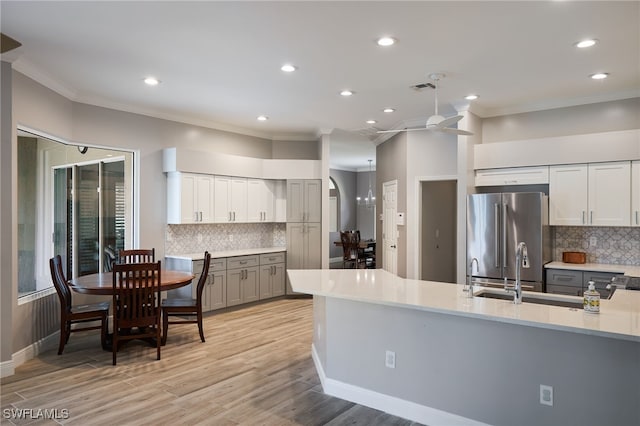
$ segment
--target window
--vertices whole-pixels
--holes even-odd
[[[132,223],[133,153],[110,149],[79,147],[19,130],[18,145],[18,298],[52,287],[48,263],[49,259],[58,253],[62,256],[67,277],[74,277],[102,271],[108,268],[113,254],[130,242],[133,234]]]

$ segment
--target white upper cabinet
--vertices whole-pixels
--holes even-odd
[[[287,180],[287,222],[321,222],[321,180]]]
[[[274,222],[274,209],[275,199],[274,195],[275,185],[273,181],[258,179],[248,179],[247,184],[247,222]]]
[[[287,186],[285,180],[276,180],[272,181],[274,189],[274,221],[283,223],[287,221]]]
[[[598,163],[589,165],[589,224],[595,226],[629,226],[631,217],[631,167],[630,162],[614,162],[612,163]]]
[[[586,225],[588,202],[588,167],[585,163],[581,165],[561,166],[550,166],[549,173],[549,220],[551,225],[560,225],[575,226]]]
[[[475,186],[491,186],[514,185],[545,184],[549,183],[549,166],[541,166],[537,167],[525,167],[511,168],[476,170]]]
[[[631,165],[631,171],[632,175],[631,184],[632,195],[631,198],[631,226],[640,226],[640,161],[633,161]]]
[[[214,176],[206,175],[175,172],[169,172],[167,178],[167,223],[174,224],[213,223]]]
[[[215,223],[247,222],[247,178],[222,176],[214,176],[215,183],[214,216]]]
[[[630,194],[631,170],[629,162],[613,162],[576,165],[550,166],[549,185],[550,225],[584,226],[629,226],[631,215]]]

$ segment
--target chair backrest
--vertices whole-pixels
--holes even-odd
[[[161,261],[155,263],[113,264],[113,307],[114,323],[119,327],[140,327],[154,325],[160,312],[159,308],[161,273]]]
[[[209,252],[205,250],[204,258],[204,262],[203,269],[197,284],[197,301],[198,305],[201,305],[202,297],[203,290],[207,280],[208,276],[209,267],[211,256]]]
[[[50,268],[52,280],[60,301],[61,309],[70,312],[72,305],[72,300],[71,291],[68,286],[63,270],[62,263],[62,259],[60,255],[57,255],[50,259]]]
[[[155,262],[155,249],[154,248],[150,249],[141,249],[119,250],[119,263],[151,263]]]
[[[104,246],[104,254],[103,261],[104,259],[103,270],[105,272],[111,272],[113,264],[116,260],[116,254],[114,249],[110,246],[106,246],[105,248]]]
[[[357,232],[353,231],[341,231],[340,234],[343,250],[343,260],[352,260],[357,259],[358,255],[358,250],[359,236]]]

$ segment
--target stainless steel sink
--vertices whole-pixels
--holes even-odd
[[[523,303],[529,303],[565,307],[577,309],[583,309],[583,303],[579,300],[572,300],[562,299],[556,296],[547,295],[546,293],[540,293],[540,295],[533,296],[525,294],[523,296]],[[513,294],[505,293],[499,293],[487,291],[482,291],[474,295],[474,297],[487,298],[513,301]]]

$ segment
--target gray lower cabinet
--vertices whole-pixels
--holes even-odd
[[[584,291],[588,288],[589,281],[594,281],[597,290],[601,295],[606,297],[608,293],[606,286],[611,282],[611,278],[622,274],[587,271],[582,271],[558,269],[546,269],[546,292],[550,293],[571,295],[578,296],[582,296]]]
[[[254,301],[259,300],[259,258],[256,254],[255,256],[242,256],[227,258],[227,306],[233,306]]]
[[[260,275],[259,296],[260,300],[285,295],[285,273],[286,269],[285,264],[285,252],[266,254],[260,256]]]
[[[209,270],[203,291],[203,312],[223,308],[227,306],[226,295],[227,288],[226,283],[226,258],[222,258],[216,259],[212,258],[209,265]],[[185,259],[167,258],[165,262],[167,268],[190,272],[195,275],[190,285],[170,291],[167,296],[169,298],[197,298],[197,283],[199,282],[201,274],[203,268],[204,260],[200,260],[190,261]]]

